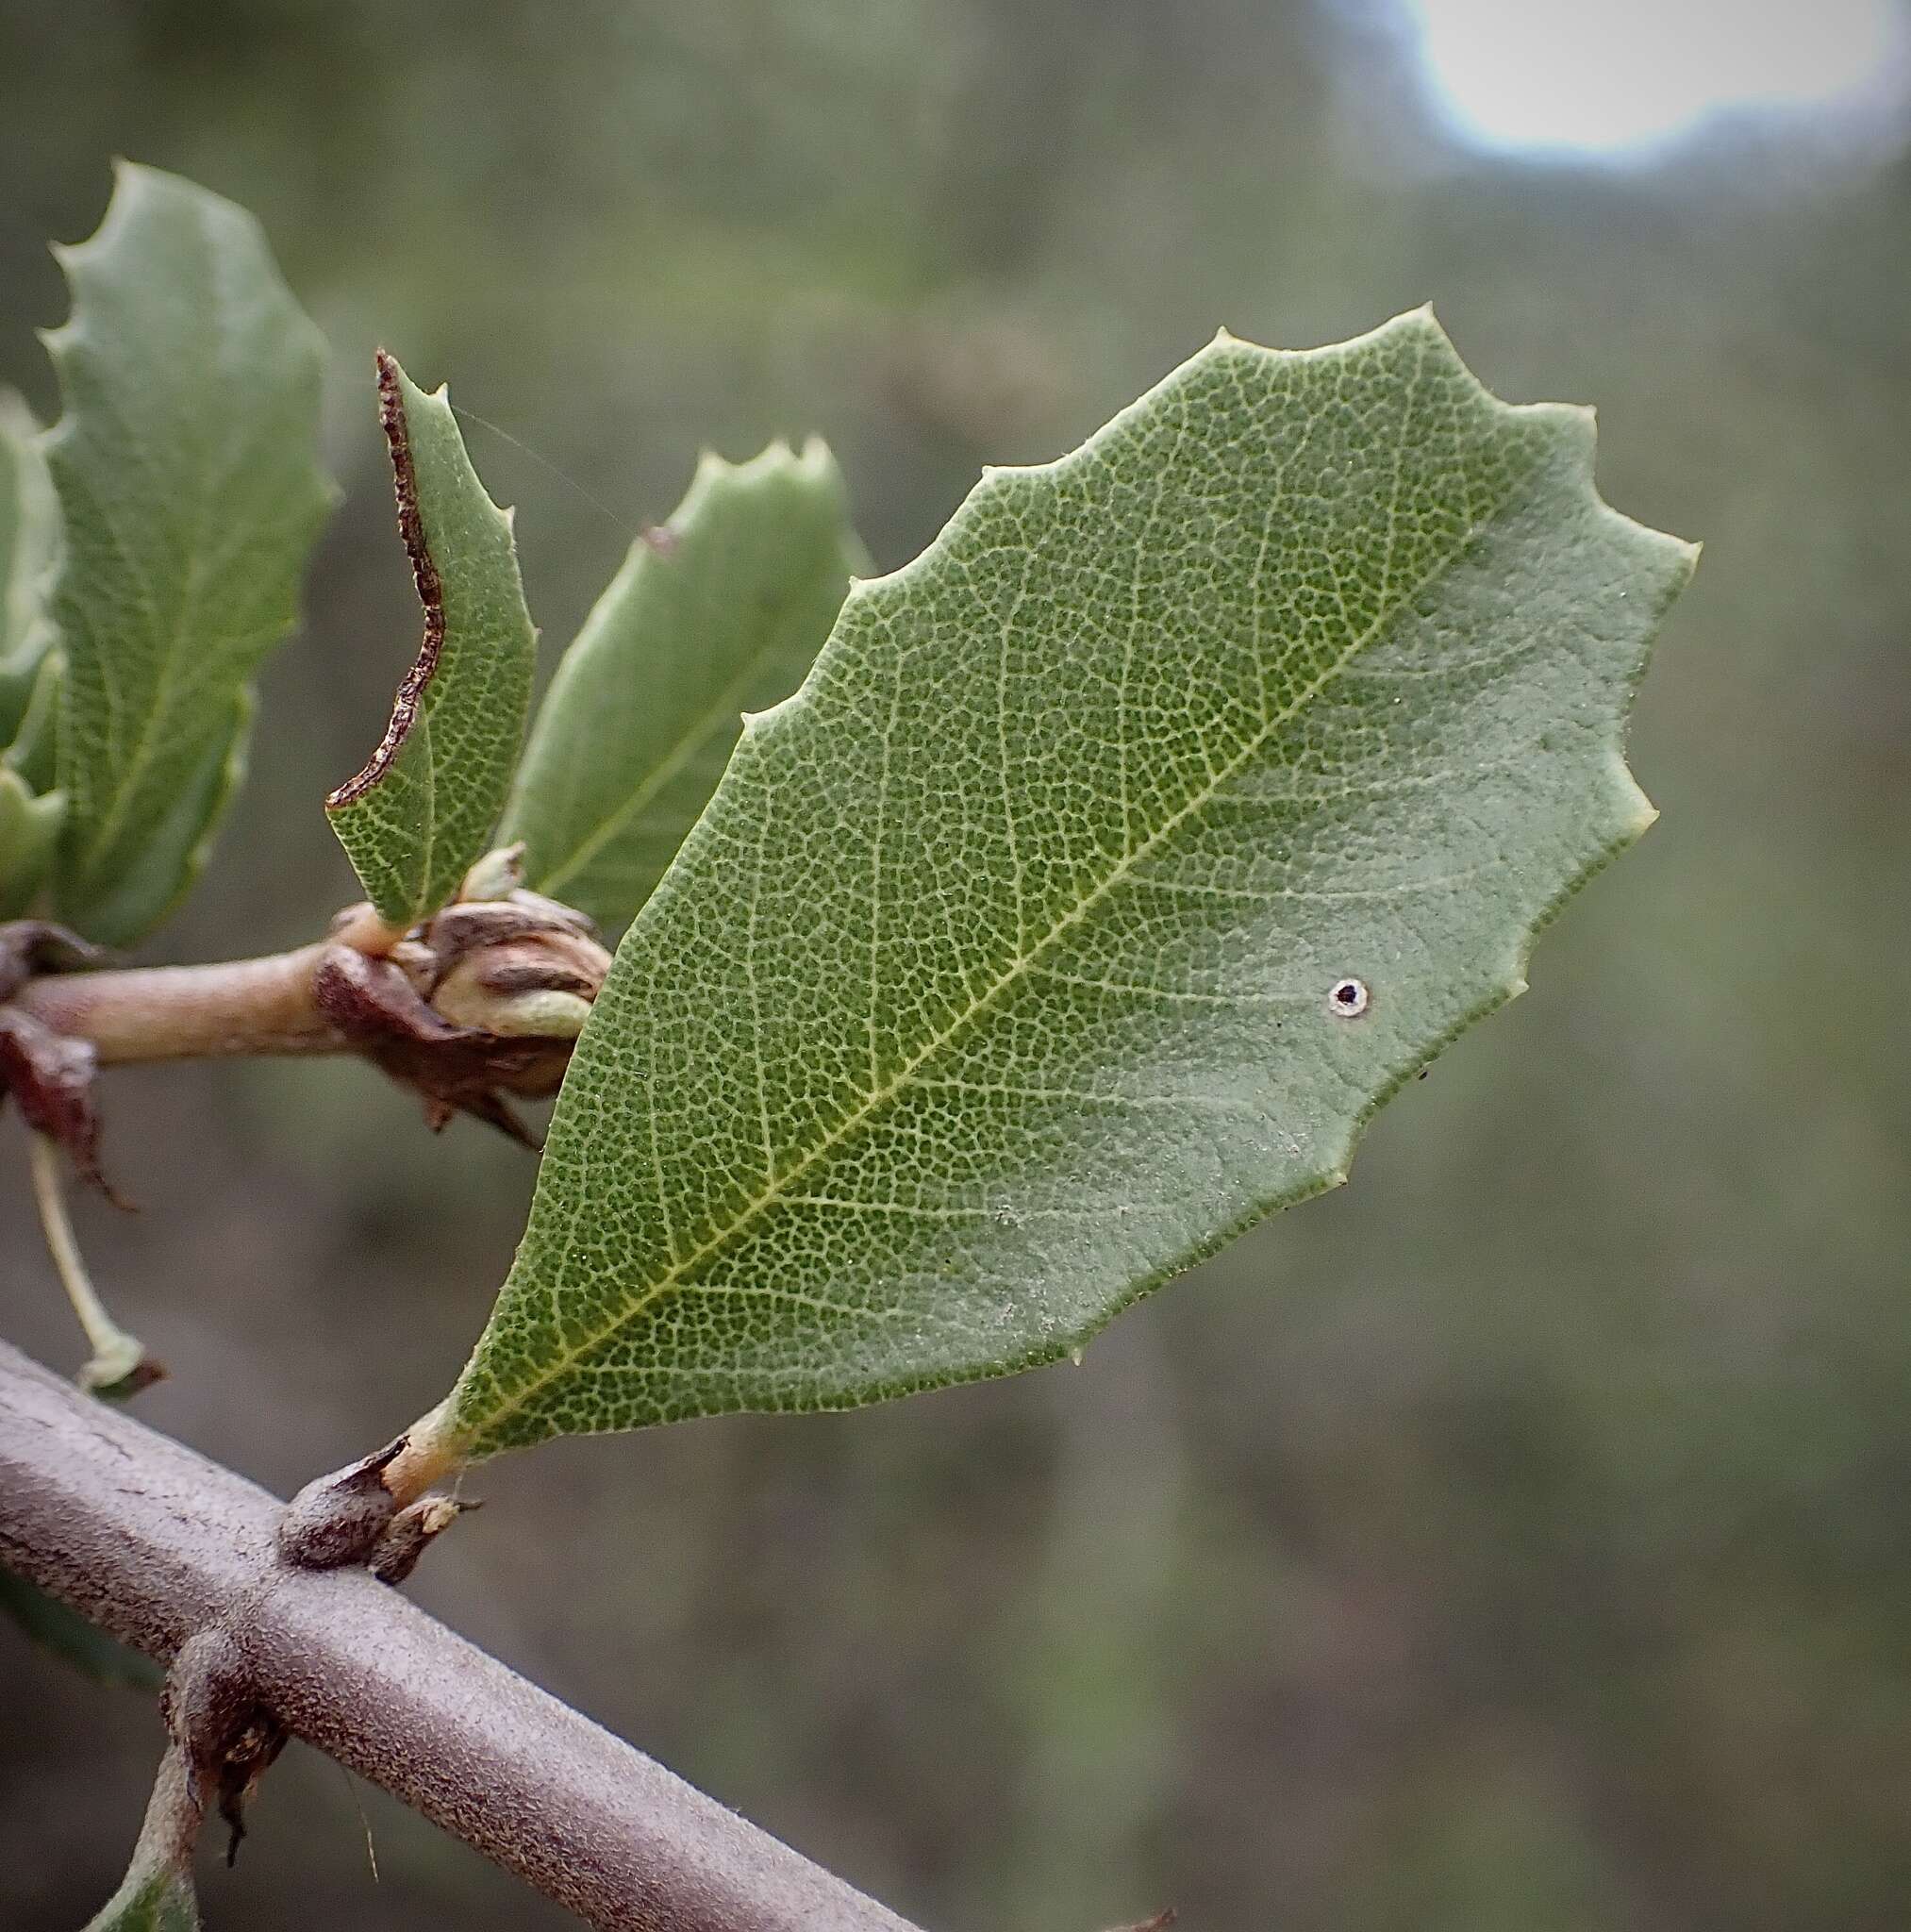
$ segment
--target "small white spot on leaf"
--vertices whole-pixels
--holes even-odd
[[[1330,990],[1328,1004],[1330,1012],[1339,1018],[1351,1019],[1359,1017],[1367,1011],[1371,1003],[1371,992],[1366,983],[1357,977],[1348,976],[1338,980]]]

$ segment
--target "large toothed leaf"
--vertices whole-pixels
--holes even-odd
[[[197,873],[241,759],[245,690],[261,658],[294,623],[299,575],[330,497],[315,458],[323,343],[281,280],[258,225],[244,210],[190,183],[143,167],[121,165],[106,220],[92,240],[59,252],[75,298],[71,320],[48,338],[65,405],[46,449],[64,518],[64,554],[53,607],[67,666],[58,774],[69,804],[55,881],[60,917],[92,938],[115,943],[134,940],[166,914]]]
[[[830,1408],[1048,1361],[1255,1220],[1342,1179],[1359,1129],[1382,1101],[1460,1029],[1518,991],[1537,927],[1653,817],[1621,758],[1621,728],[1653,627],[1691,568],[1688,547],[1623,520],[1595,497],[1586,411],[1503,406],[1479,387],[1422,313],[1331,350],[1284,355],[1222,338],[1059,463],[989,475],[926,554],[895,575],[856,588],[801,692],[749,727],[711,804],[623,943],[564,1084],[524,1241],[490,1324],[452,1396],[420,1429],[434,1448],[479,1456],[557,1433],[637,1426],[719,1410]]]
[[[364,770],[326,800],[331,823],[377,913],[393,926],[409,926],[449,902],[469,867],[486,851],[522,748],[535,658],[536,634],[524,604],[509,514],[492,504],[469,459],[443,388],[429,396],[412,384],[392,358],[380,354],[380,411],[394,467],[401,529],[424,612],[424,637],[417,658],[401,684],[386,736]]]
[[[796,689],[828,634],[861,555],[850,528],[842,481],[825,446],[813,441],[799,457],[779,443],[739,467],[706,455],[683,503],[666,525],[642,535],[565,655],[537,719],[500,836],[525,841],[528,882],[615,928],[628,921],[650,894],[716,785],[739,734],[742,712],[767,708]]]

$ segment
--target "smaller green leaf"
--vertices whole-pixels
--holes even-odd
[[[64,1604],[8,1570],[0,1569],[0,1610],[39,1646],[98,1683],[158,1693],[164,1676],[157,1663],[108,1637]]]
[[[826,639],[862,556],[849,524],[844,483],[826,446],[812,439],[799,456],[778,442],[740,466],[706,454],[686,498],[666,525],[642,534],[566,653],[541,706],[505,819],[504,837],[525,841],[528,883],[616,928],[643,905],[714,790],[741,730],[741,714],[768,708],[796,689]]]
[[[493,505],[472,466],[443,389],[428,396],[412,384],[393,358],[379,352],[380,413],[394,468],[400,525],[424,615],[424,636],[417,659],[401,683],[386,735],[364,770],[332,793],[325,804],[333,826],[378,915],[395,927],[408,927],[450,902],[469,867],[487,850],[522,747],[534,669],[536,632],[525,608],[509,512]]]
[[[108,1904],[88,1924],[83,1932],[198,1932],[201,1924],[192,1876],[192,1858],[199,1830],[200,1811],[192,1797],[180,1751],[172,1745],[163,1757],[140,1835],[124,1880]]]
[[[63,555],[51,606],[66,661],[58,779],[69,802],[54,884],[60,918],[92,939],[130,942],[166,914],[192,882],[238,770],[244,691],[261,658],[295,622],[298,576],[332,494],[315,461],[324,344],[282,281],[258,225],[246,211],[193,184],[150,169],[121,164],[105,222],[91,241],[58,252],[74,294],[71,320],[45,339],[59,377],[64,409],[45,446],[63,515]]]
[[[141,1875],[130,1872],[108,1905],[90,1922],[84,1932],[197,1932],[202,1924],[197,1907],[195,1889],[191,1874],[174,1871]]]
[[[58,781],[58,717],[65,666],[63,654],[57,648],[43,648],[54,635],[50,623],[42,626],[38,638],[29,641],[27,656],[33,660],[25,681],[25,704],[13,727],[11,741],[0,758],[5,766],[18,773],[34,791],[53,791]]]
[[[194,765],[178,769],[174,790],[157,805],[146,829],[141,861],[93,900],[82,931],[134,937],[153,929],[169,916],[208,858],[221,819],[245,776],[254,700],[250,689],[242,687],[226,698],[223,733],[204,739]]]
[[[36,797],[17,773],[0,764],[0,920],[17,918],[28,909],[49,869],[65,809],[64,794],[57,791]]]
[[[12,390],[0,390],[0,744],[15,739],[32,695],[38,671],[54,634],[44,613],[47,580],[57,561],[59,537],[59,508],[38,442],[39,427],[22,398]]]

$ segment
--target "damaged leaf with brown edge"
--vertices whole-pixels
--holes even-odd
[[[428,395],[413,385],[393,358],[380,351],[377,363],[380,414],[393,466],[400,526],[425,620],[419,655],[399,686],[387,733],[366,767],[326,799],[330,822],[377,914],[394,930],[407,929],[452,901],[467,870],[486,851],[522,748],[534,671],[536,634],[524,603],[508,511],[493,505],[472,466],[443,388]]]
[[[1222,336],[1058,462],[989,473],[921,558],[855,589],[803,689],[749,724],[713,800],[623,941],[561,1091],[525,1235],[490,1324],[449,1398],[418,1424],[391,1479],[403,1494],[452,1465],[562,1433],[639,1427],[726,1410],[829,1410],[1058,1359],[1129,1304],[1265,1216],[1344,1180],[1358,1133],[1382,1103],[1461,1030],[1521,991],[1535,933],[1654,816],[1623,761],[1623,727],[1655,628],[1692,570],[1692,548],[1616,514],[1595,493],[1589,411],[1502,404],[1473,378],[1428,312],[1332,348],[1284,354]]]

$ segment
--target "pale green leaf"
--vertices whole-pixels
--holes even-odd
[[[800,693],[750,725],[710,806],[625,940],[566,1077],[521,1253],[471,1364],[419,1435],[428,1450],[478,1457],[560,1432],[630,1427],[731,1409],[828,1409],[1053,1360],[1076,1349],[1118,1310],[1264,1215],[1343,1179],[1359,1129],[1384,1099],[1463,1027],[1520,991],[1534,931],[1653,815],[1622,761],[1622,727],[1655,624],[1688,575],[1692,552],[1608,510],[1594,494],[1589,414],[1493,400],[1424,312],[1333,349],[1288,355],[1221,338],[1073,454],[1046,468],[991,473],[916,563],[855,590]]]
[[[155,1874],[129,1874],[108,1903],[88,1924],[83,1932],[198,1932],[201,1925],[193,1882],[190,1873],[163,1872]]]
[[[163,1682],[163,1673],[154,1661],[122,1644],[86,1621],[79,1613],[9,1571],[0,1568],[0,1608],[34,1643],[97,1682],[157,1693]]]
[[[314,458],[323,353],[318,334],[285,288],[256,222],[241,208],[182,179],[123,163],[104,223],[94,238],[58,253],[74,294],[73,317],[46,339],[59,375],[64,409],[45,446],[64,518],[64,554],[52,607],[67,662],[58,777],[69,802],[55,886],[60,917],[91,937],[116,944],[137,939],[183,895],[207,850],[213,822],[180,823],[183,795],[214,815],[229,790],[207,775],[234,770],[241,695],[263,656],[295,622],[298,577],[330,497]]]
[[[36,797],[17,772],[0,764],[0,921],[17,918],[28,909],[47,874],[64,814],[64,794],[57,791]]]
[[[614,928],[627,922],[648,897],[717,784],[740,731],[742,712],[765,708],[796,689],[829,632],[860,554],[850,527],[841,476],[824,445],[813,440],[799,457],[780,443],[738,467],[706,454],[682,504],[666,525],[642,535],[566,653],[539,712],[500,836],[525,841],[527,882]]]
[[[177,1746],[169,1746],[162,1759],[139,1838],[125,1878],[108,1904],[87,1924],[83,1932],[197,1932],[201,1924],[192,1876],[192,1858],[201,1819]]]
[[[25,706],[15,724],[11,741],[0,756],[0,763],[19,774],[32,790],[42,792],[57,785],[59,710],[64,680],[64,657],[57,647],[43,647],[52,641],[52,627],[49,622],[31,634],[24,659],[32,659],[30,673],[25,679],[26,693]]]
[[[0,746],[12,743],[27,708],[39,668],[54,634],[44,610],[48,581],[58,554],[59,508],[38,441],[39,429],[22,399],[11,390],[0,390]]]
[[[488,848],[523,745],[535,658],[536,634],[525,608],[508,513],[492,504],[470,461],[443,389],[426,396],[390,358],[380,356],[382,414],[397,476],[401,525],[425,616],[424,642],[400,690],[384,741],[364,771],[326,801],[331,823],[375,909],[390,924],[405,928],[430,915],[453,898],[466,871]]]
[[[144,827],[141,860],[114,878],[100,880],[83,919],[67,908],[61,915],[106,942],[125,942],[161,924],[206,865],[224,811],[244,779],[255,700],[251,689],[243,685],[224,697],[223,722],[208,717],[192,762],[171,763],[172,784],[165,793],[155,797]],[[56,867],[56,904],[59,876]]]

